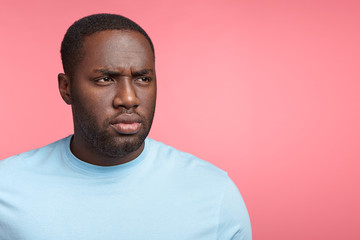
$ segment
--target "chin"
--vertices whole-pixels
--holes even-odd
[[[98,136],[96,140],[94,139],[91,140],[93,146],[96,151],[103,155],[106,155],[107,157],[116,158],[123,157],[139,149],[142,145],[147,135],[147,133],[144,137],[144,133],[141,137],[137,134],[133,135],[125,135],[114,137],[109,137],[101,136],[103,137]]]

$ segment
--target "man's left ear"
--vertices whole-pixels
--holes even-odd
[[[70,79],[66,74],[62,73],[58,74],[58,85],[60,94],[64,101],[69,105],[73,104],[72,103],[70,89]]]

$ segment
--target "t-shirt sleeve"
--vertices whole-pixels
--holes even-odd
[[[252,240],[252,233],[250,221],[248,213],[243,199],[241,195],[233,181],[229,178],[225,189],[222,201],[220,208],[219,217],[218,234],[218,240]]]

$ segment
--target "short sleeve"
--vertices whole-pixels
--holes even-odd
[[[217,240],[252,240],[252,233],[250,221],[248,213],[243,199],[239,191],[233,181],[229,178],[226,186],[220,208],[219,215],[219,222],[217,234]]]

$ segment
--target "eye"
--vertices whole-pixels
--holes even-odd
[[[136,79],[136,81],[141,82],[142,82],[146,83],[151,81],[153,79],[150,77],[140,77]]]
[[[109,77],[103,77],[95,80],[96,84],[102,85],[106,85],[112,83],[110,82],[114,82],[112,81],[114,80]]]

